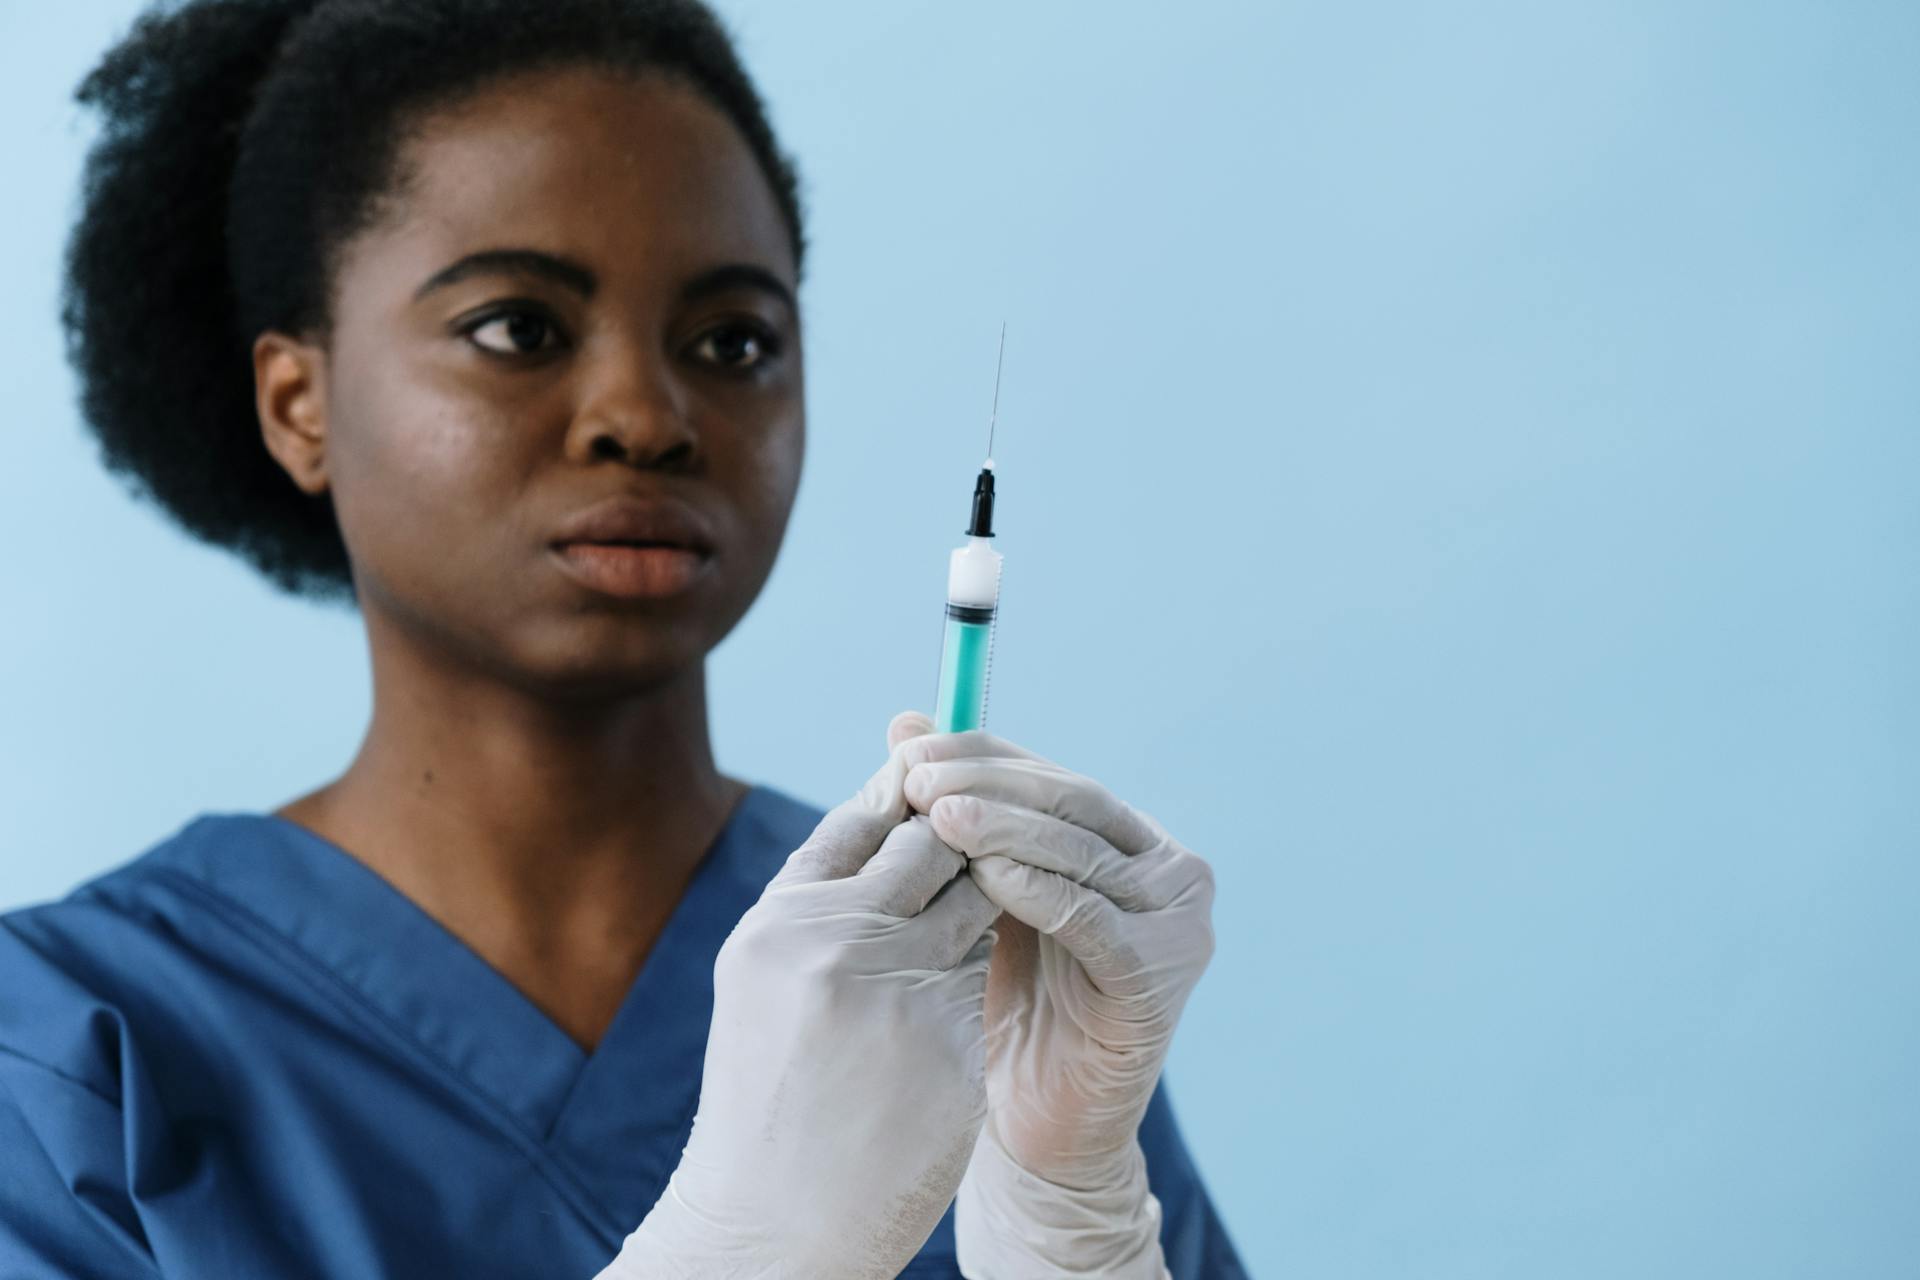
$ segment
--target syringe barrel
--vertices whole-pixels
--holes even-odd
[[[960,732],[984,727],[995,609],[948,604],[946,612],[941,666],[935,716],[935,732]]]
[[[940,675],[936,698],[935,731],[956,732],[984,728],[1002,558],[985,537],[974,537],[951,554]]]

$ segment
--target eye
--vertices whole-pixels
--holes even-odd
[[[539,310],[523,306],[496,308],[461,330],[476,345],[491,353],[510,356],[535,354],[546,348],[541,341],[544,335],[559,336],[559,330],[553,320]],[[499,338],[483,342],[477,335],[489,330],[497,330]]]
[[[727,371],[750,372],[771,361],[782,350],[781,339],[765,326],[736,321],[724,323],[707,331],[694,341],[691,350],[698,359]]]

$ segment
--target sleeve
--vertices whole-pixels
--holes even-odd
[[[1161,1242],[1167,1266],[1174,1280],[1246,1280],[1246,1272],[1201,1179],[1175,1121],[1163,1076],[1151,1099],[1139,1130],[1139,1141],[1146,1160],[1149,1185],[1162,1211]]]
[[[129,1063],[121,1053],[120,1020],[84,983],[31,941],[21,924],[31,911],[0,916],[0,1280],[143,1280],[160,1274],[131,1189],[125,1104]]]
[[[120,1107],[88,1087],[0,1046],[0,1280],[146,1280],[160,1275],[128,1193]]]

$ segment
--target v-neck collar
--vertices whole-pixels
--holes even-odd
[[[676,1160],[695,1104],[712,1008],[712,965],[719,946],[817,814],[776,791],[756,785],[737,805],[698,865],[595,1050],[588,1054],[498,970],[371,868],[325,837],[273,813],[203,813],[152,853],[149,864],[185,875],[268,926],[406,1039],[466,1081],[591,1182],[612,1177],[618,1200],[650,1205]],[[606,1205],[617,1217],[630,1206]]]

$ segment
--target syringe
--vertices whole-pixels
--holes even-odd
[[[997,361],[993,408],[990,418],[987,456],[975,482],[966,544],[952,551],[949,563],[942,659],[936,700],[935,731],[956,732],[984,727],[1000,579],[1003,556],[991,546],[995,475],[992,451],[1005,332],[1003,324]]]

